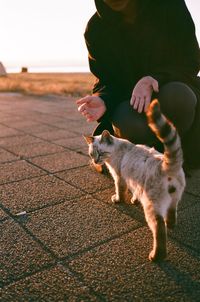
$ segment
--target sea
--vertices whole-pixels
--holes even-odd
[[[32,67],[26,66],[22,66],[28,68],[28,72],[33,73],[76,73],[89,72],[89,66],[36,66]],[[7,67],[6,69],[7,73],[17,73],[21,72],[21,68],[23,67]]]

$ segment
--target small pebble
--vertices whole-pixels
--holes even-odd
[[[27,212],[25,211],[23,211],[18,213],[17,212],[16,216],[23,216],[27,214]]]

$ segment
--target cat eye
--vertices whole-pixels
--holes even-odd
[[[106,153],[104,152],[98,151],[98,155],[101,156],[102,156]]]
[[[110,152],[102,151],[98,151],[98,155],[101,157],[102,155],[102,157],[108,155],[109,153]]]

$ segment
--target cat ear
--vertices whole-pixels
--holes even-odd
[[[94,137],[92,136],[84,136],[83,134],[84,139],[86,140],[87,144],[90,144],[94,142]]]
[[[104,143],[111,144],[113,143],[113,140],[111,135],[109,131],[107,130],[105,130],[102,132],[101,139],[100,143]]]

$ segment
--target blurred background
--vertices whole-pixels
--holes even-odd
[[[86,47],[84,41],[83,35],[87,22],[95,11],[94,0],[4,0],[0,0],[0,8],[1,12],[0,23],[0,35],[1,39],[0,56],[0,62],[2,62],[7,72],[19,72],[22,66],[26,66],[30,72],[89,72]],[[199,16],[200,8],[200,0],[185,0],[195,23],[198,40],[200,43],[200,20]]]

